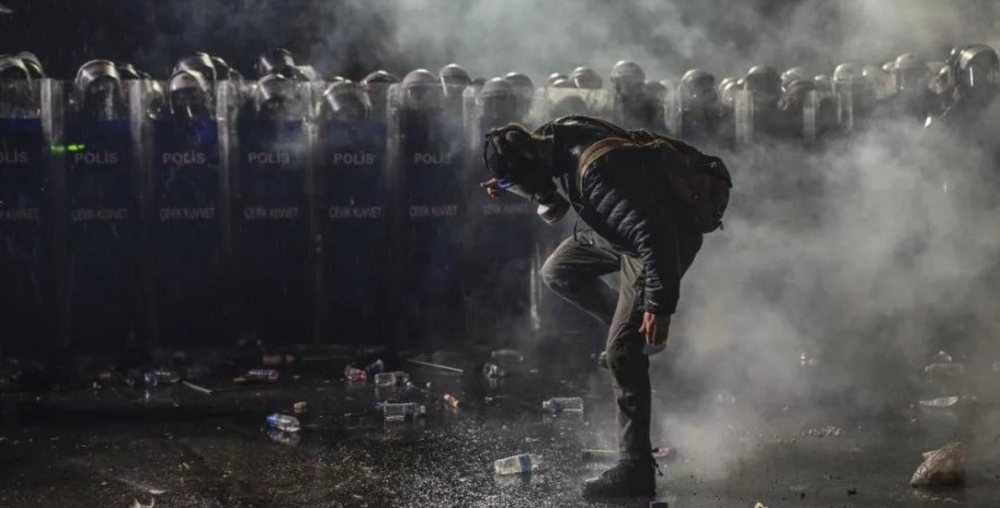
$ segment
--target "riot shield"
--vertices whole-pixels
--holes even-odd
[[[516,95],[483,98],[471,87],[466,102],[466,130],[469,134],[467,174],[465,189],[469,214],[462,237],[465,264],[462,280],[468,306],[465,316],[470,326],[482,330],[484,334],[475,338],[502,345],[515,345],[511,342],[538,325],[532,321],[533,258],[536,229],[546,227],[536,214],[536,204],[510,194],[497,199],[490,198],[478,184],[489,177],[482,160],[484,135],[492,129],[514,122],[523,123]]]
[[[820,91],[814,90],[807,94],[803,105],[802,120],[802,134],[805,146],[815,146],[820,134],[820,116],[822,96]]]
[[[54,242],[62,237],[59,227],[52,214],[61,191],[57,176],[61,175],[63,156],[66,149],[61,140],[62,120],[61,116],[62,90],[61,84],[51,79],[31,82],[23,81],[9,87],[4,83],[4,92],[14,91],[18,93],[0,95],[0,223],[0,237],[3,241],[0,255],[0,347],[7,351],[36,351],[51,342],[52,334],[59,331],[56,326],[61,317],[61,285],[56,268],[63,261],[58,255],[61,250]]]
[[[734,112],[735,142],[737,147],[744,147],[752,145],[756,142],[757,135],[756,130],[756,122],[754,116],[754,103],[751,90],[741,90],[736,93],[735,99]]]
[[[415,104],[407,100],[404,87],[394,84],[389,93],[389,142],[393,185],[398,191],[394,199],[399,213],[394,217],[393,242],[396,290],[392,292],[401,304],[402,325],[406,330],[405,342],[426,342],[430,339],[447,342],[458,338],[463,323],[460,285],[461,267],[460,239],[466,213],[463,201],[466,169],[461,119],[448,117],[440,106],[434,106],[433,101]]]
[[[682,93],[676,93],[670,94],[664,105],[664,116],[666,120],[666,126],[672,136],[678,139],[684,139],[685,133],[683,122],[683,112]]]
[[[532,118],[539,124],[569,115],[584,115],[596,117],[613,122],[617,122],[619,114],[616,110],[616,103],[612,91],[601,89],[586,89],[546,87],[539,89],[532,103]]]
[[[387,110],[388,102],[388,94],[391,83],[367,83],[365,86],[368,97],[372,107],[371,118],[386,124],[388,116]]]
[[[241,106],[236,122],[239,143],[231,175],[234,186],[234,220],[236,227],[235,250],[238,286],[239,318],[242,334],[252,334],[268,343],[300,343],[314,340],[314,243],[311,235],[310,210],[312,191],[312,130],[309,122],[313,88],[307,83],[295,83],[293,97],[285,98],[287,110],[276,114],[250,98]]]
[[[134,147],[140,144],[133,136],[132,121],[145,122],[144,112],[131,113],[128,109],[132,102],[130,95],[136,87],[127,86],[110,101],[114,114],[98,118],[79,107],[66,111],[65,134],[65,214],[61,218],[66,228],[66,250],[69,259],[68,274],[71,343],[84,350],[102,352],[119,351],[130,345],[139,330],[141,313],[140,218],[139,200],[141,175]]]
[[[391,279],[388,236],[389,216],[392,205],[386,154],[387,128],[384,115],[376,116],[374,112],[370,117],[353,121],[330,119],[318,119],[316,177],[319,200],[317,219],[321,240],[319,265],[320,274],[318,299],[320,338],[356,344],[371,344],[385,339],[388,326],[384,319]]]
[[[179,347],[194,345],[218,345],[228,337],[226,276],[224,270],[228,264],[225,252],[227,206],[226,187],[220,138],[224,139],[219,116],[215,112],[203,117],[188,117],[174,114],[167,108],[157,114],[146,134],[152,142],[146,143],[148,170],[144,194],[144,216],[148,217],[144,259],[149,259],[145,284],[149,302],[145,317],[152,336],[149,341]],[[212,102],[217,109],[225,107],[225,101],[233,89],[230,82],[221,81],[216,84],[216,95]],[[152,104],[148,99],[133,99],[133,112],[142,104]]]
[[[837,103],[837,123],[841,131],[846,132],[852,132],[855,128],[855,111],[854,109],[855,103],[853,87],[849,84],[838,84],[835,91]]]
[[[665,97],[645,94],[629,96],[625,96],[612,92],[613,98],[613,121],[618,125],[627,129],[647,129],[664,134],[667,128],[663,105]]]

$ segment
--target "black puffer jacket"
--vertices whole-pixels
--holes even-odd
[[[540,132],[554,135],[555,165],[563,186],[579,216],[589,227],[613,244],[619,252],[640,259],[644,265],[644,311],[656,314],[672,314],[676,310],[681,276],[691,264],[702,243],[702,235],[687,226],[687,222],[671,192],[668,188],[662,163],[654,163],[646,152],[615,150],[594,162],[580,183],[578,171],[579,157],[587,147],[602,139],[621,134],[599,127],[571,120],[554,122],[539,128]]]

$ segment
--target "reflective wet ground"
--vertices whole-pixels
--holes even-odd
[[[286,368],[278,385],[206,394],[178,384],[151,391],[113,384],[54,393],[4,394],[0,432],[0,507],[151,505],[158,507],[279,507],[648,506],[648,500],[613,503],[587,503],[579,496],[579,483],[608,464],[584,457],[582,450],[610,448],[613,431],[608,373],[596,369],[589,355],[538,355],[560,361],[528,362],[494,385],[478,375],[483,353],[458,358],[426,357],[462,367],[464,375],[392,360],[386,362],[410,373],[416,386],[377,392],[371,383],[349,383],[341,379],[344,362],[321,362],[305,368]],[[972,409],[930,413],[906,400],[877,413],[847,412],[838,421],[817,420],[795,405],[747,408],[737,393],[716,395],[705,433],[713,439],[671,443],[677,450],[674,461],[661,461],[660,498],[673,507],[751,507],[758,501],[769,507],[997,506],[1000,502],[1000,427],[972,434],[973,423],[997,418],[989,402],[982,400]],[[908,480],[921,459],[920,452],[955,440],[964,442],[970,454],[966,486],[934,492],[911,489]],[[374,400],[415,400],[427,406],[427,415],[410,423],[386,423],[372,408]],[[543,470],[529,476],[499,477],[492,473],[493,460],[527,452],[542,457]],[[273,410],[291,413],[294,402],[308,404],[298,435],[268,433],[263,420]],[[583,395],[587,406],[583,415],[549,415],[541,410],[541,400],[554,395]],[[684,395],[660,387],[653,396],[657,409],[692,410]],[[208,374],[198,385],[232,389],[231,378]],[[464,402],[456,411],[440,402],[444,393],[454,394]],[[750,411],[767,416],[749,428],[741,416]]]

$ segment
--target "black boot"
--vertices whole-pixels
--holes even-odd
[[[599,477],[587,480],[583,483],[583,497],[588,498],[615,498],[638,497],[654,497],[656,488],[655,481],[655,475],[658,470],[654,460],[626,460],[622,459],[611,469],[606,471]]]

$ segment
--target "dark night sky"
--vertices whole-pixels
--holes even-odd
[[[305,57],[310,53],[333,50],[324,47],[324,33],[337,30],[337,20],[327,12],[321,17],[310,16],[318,4],[332,4],[313,0],[283,0],[279,2],[248,0],[2,0],[15,11],[14,16],[0,16],[0,52],[7,53],[30,50],[38,54],[52,76],[72,77],[80,64],[95,57],[127,61],[157,76],[164,76],[177,58],[192,51],[201,50],[221,56],[248,75],[257,54],[270,46],[284,46]],[[383,63],[379,36],[357,38],[354,42],[335,49],[338,55],[348,55],[340,72],[356,75]],[[380,20],[373,16],[369,21],[372,34],[379,33]]]
[[[974,41],[996,43],[1000,27],[1000,1],[976,0],[946,3],[932,0],[585,0],[273,0],[0,0],[16,11],[13,15],[0,15],[0,54],[28,50],[37,53],[53,77],[70,78],[87,59],[102,58],[130,62],[154,75],[165,77],[176,59],[198,49],[223,57],[249,77],[257,54],[269,47],[284,46],[296,53],[300,63],[313,63],[322,74],[358,78],[379,67],[401,74],[418,66],[433,69],[456,59],[476,75],[496,75],[513,69],[539,76],[585,63],[603,71],[620,58],[634,58],[660,77],[669,77],[697,64],[724,76],[764,62],[780,67],[799,65],[825,70],[846,59],[877,64],[906,51],[923,52],[930,59],[941,58],[954,43]]]

